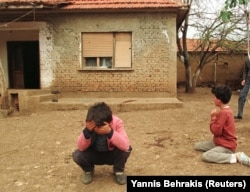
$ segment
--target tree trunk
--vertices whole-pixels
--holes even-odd
[[[191,67],[188,61],[185,61],[185,71],[186,83],[185,92],[188,93],[192,93],[192,89],[193,85],[192,80],[192,72]]]

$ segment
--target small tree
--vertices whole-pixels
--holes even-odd
[[[218,13],[210,13],[206,7],[199,4],[201,2],[198,0],[190,0],[190,11],[185,19],[181,28],[180,29],[181,37],[177,37],[178,56],[182,59],[185,69],[185,73],[186,83],[185,92],[190,93],[194,93],[196,87],[198,78],[202,70],[206,64],[218,57],[218,50],[229,50],[233,52],[238,50],[242,48],[241,44],[242,45],[245,39],[244,31],[242,25],[242,20],[243,14],[232,17],[226,21],[222,20]],[[190,63],[189,54],[187,48],[187,33],[190,26],[196,29],[199,35],[197,38],[197,42],[195,50],[199,53],[199,62],[196,68],[192,70],[192,63]],[[237,41],[235,41],[235,37],[238,37]]]

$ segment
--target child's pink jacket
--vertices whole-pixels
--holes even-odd
[[[107,138],[108,145],[108,149],[111,150],[113,150],[115,146],[116,147],[123,151],[128,151],[130,146],[130,142],[126,132],[123,125],[123,121],[118,117],[114,115],[112,117],[113,119],[111,123],[110,122],[110,126],[113,130],[113,134],[111,138],[109,139]],[[91,137],[90,139],[86,139],[82,131],[77,140],[77,146],[78,150],[83,151],[84,151],[90,146],[91,142]]]

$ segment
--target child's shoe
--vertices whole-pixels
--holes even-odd
[[[250,158],[243,152],[239,152],[237,153],[236,154],[236,155],[238,162],[244,165],[249,166],[250,166]]]
[[[93,172],[85,172],[82,179],[82,183],[87,184],[91,183],[93,179],[92,180],[93,174]]]
[[[115,172],[114,174],[116,182],[120,185],[122,185],[126,184],[127,178],[126,180],[126,175],[122,172]]]

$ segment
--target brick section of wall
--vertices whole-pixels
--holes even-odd
[[[175,14],[157,13],[111,14],[68,14],[51,17],[46,28],[40,30],[41,68],[41,76],[42,88],[56,88],[62,91],[103,92],[164,92],[174,94],[176,93],[176,21]],[[132,32],[132,61],[133,71],[81,71],[81,41],[81,33],[84,32]]]

